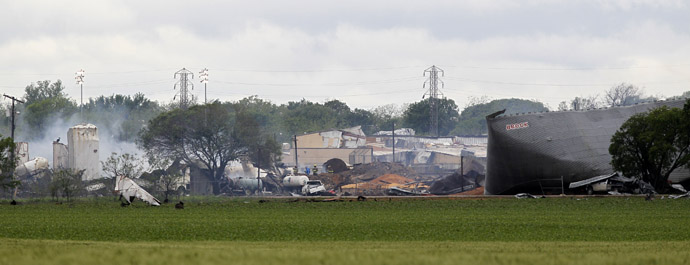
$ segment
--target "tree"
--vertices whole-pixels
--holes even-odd
[[[193,106],[188,109],[176,109],[163,113],[148,122],[148,126],[141,130],[138,145],[149,153],[160,153],[173,160],[180,158],[189,165],[200,163],[205,167],[203,171],[213,183],[213,193],[220,194],[221,185],[226,183],[224,176],[224,169],[229,162],[237,159],[248,152],[251,143],[240,137],[244,135],[260,135],[256,127],[249,126],[245,127],[237,122],[236,115],[218,101],[209,104]]]
[[[76,103],[70,100],[64,92],[64,87],[59,79],[54,83],[50,84],[50,81],[45,81],[40,81],[33,85],[33,83],[25,88],[25,96],[24,94],[26,112],[23,116],[29,126],[30,137],[41,137],[44,132],[46,123],[54,116],[65,118],[71,116],[78,109]]]
[[[108,178],[116,178],[119,176],[124,176],[128,178],[138,178],[142,174],[143,170],[143,163],[141,159],[135,155],[127,153],[119,154],[113,152],[105,161],[101,161],[102,169],[103,172],[108,175]]]
[[[612,87],[605,92],[605,101],[607,105],[611,107],[618,106],[624,106],[633,104],[638,101],[639,101],[642,96],[641,90],[637,87],[631,84],[622,83]]]
[[[59,200],[59,197],[66,197],[67,201],[69,201],[79,193],[83,188],[82,176],[85,170],[60,169],[53,172],[52,177],[50,188],[52,196],[57,200]]]
[[[178,191],[178,188],[184,184],[184,173],[183,171],[185,167],[181,165],[179,159],[173,162],[169,159],[162,155],[150,153],[147,156],[147,160],[150,166],[151,172],[146,172],[141,175],[141,178],[156,184],[155,187],[163,193],[165,203],[169,202],[169,196]]]
[[[433,134],[430,130],[431,121],[430,116],[430,98],[411,104],[405,111],[403,115],[404,126],[414,129],[417,132],[423,134]],[[438,130],[439,136],[444,136],[449,134],[454,129],[460,115],[458,113],[458,107],[452,99],[444,98],[442,99],[438,99]]]
[[[68,96],[64,92],[64,87],[59,79],[51,85],[50,80],[40,81],[31,84],[25,88],[25,92],[24,99],[27,106],[40,101],[52,98],[65,98]]]
[[[16,159],[12,160],[12,155],[15,151],[16,146],[13,139],[9,137],[5,137],[3,138],[0,134],[0,188],[5,189],[10,189],[15,187],[19,185],[19,181],[15,180],[12,174],[16,166]]]
[[[672,171],[682,166],[687,166],[690,159],[690,116],[690,100],[685,105],[683,110],[664,106],[654,109],[646,113],[637,114],[628,119],[612,137],[609,152],[612,156],[611,164],[615,170],[620,171],[625,175],[639,177],[653,185],[658,192],[665,192],[669,189],[668,178]]]
[[[573,110],[582,110],[600,108],[601,104],[598,99],[598,95],[593,95],[595,96],[583,97],[576,97],[571,101],[569,106]]]
[[[327,129],[336,128],[338,124],[337,117],[332,109],[321,104],[312,102],[303,99],[298,102],[290,102],[285,106],[283,108],[282,118],[281,122],[283,127],[289,135],[298,134],[309,132],[319,131]]]

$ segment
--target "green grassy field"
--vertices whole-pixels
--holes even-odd
[[[6,202],[0,205],[0,264],[108,264],[136,263],[143,264],[206,263],[273,264],[573,264],[690,264],[690,200],[662,200],[646,201],[640,197],[624,198],[590,198],[586,199],[556,198],[525,200],[510,199],[418,200],[347,202],[290,202],[275,199],[262,204],[256,199],[220,199],[188,201],[184,210],[175,210],[172,205],[150,207],[140,204],[124,208],[110,199],[90,200],[58,205],[48,202],[28,202],[12,207]]]

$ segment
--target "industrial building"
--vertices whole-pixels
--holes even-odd
[[[611,158],[608,150],[612,136],[628,118],[635,114],[644,112],[662,106],[682,108],[686,99],[659,101],[629,106],[573,111],[527,113],[512,115],[502,115],[505,110],[487,116],[488,134],[487,166],[485,194],[492,195],[531,192],[541,193],[545,190],[554,189],[559,193],[572,182],[612,173]],[[688,177],[688,174],[674,174],[670,180],[679,181]]]

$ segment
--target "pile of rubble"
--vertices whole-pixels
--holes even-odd
[[[385,175],[395,175],[413,181],[418,177],[417,172],[413,169],[397,163],[383,162],[373,162],[375,163],[357,165],[351,170],[344,171],[337,173],[322,173],[316,176],[309,176],[310,179],[315,180],[320,180],[326,188],[336,190],[343,186],[348,184],[363,183],[368,182]]]
[[[434,182],[430,187],[429,192],[436,195],[447,195],[461,193],[478,188],[479,187],[484,185],[480,184],[483,183],[485,176],[471,169],[468,173],[464,174],[464,176],[457,172],[451,175],[445,177],[439,180]]]
[[[387,174],[394,174],[413,179],[415,179],[418,177],[418,173],[414,169],[410,168],[398,163],[384,162],[375,162],[367,164],[357,165],[351,170],[347,172],[348,175],[356,177],[361,181],[369,181],[380,176]]]

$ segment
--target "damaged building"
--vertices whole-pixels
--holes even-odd
[[[297,166],[302,173],[307,168],[311,168],[316,164],[323,173],[322,165],[332,159],[339,159],[349,165],[369,163],[373,162],[373,149],[366,146],[366,137],[360,126],[344,129],[334,129],[300,135],[295,136],[297,144],[295,147],[294,142],[291,147],[288,143],[283,149],[283,153],[282,160],[286,166],[291,167]]]
[[[630,116],[662,106],[682,108],[686,99],[676,99],[627,106],[576,111],[567,111],[532,113],[527,113],[512,115],[503,115],[505,110],[486,116],[488,128],[488,150],[485,194],[492,195],[526,192],[540,193],[547,188],[554,187],[560,192],[563,186],[567,187],[571,183],[598,176],[611,174],[614,170],[610,164],[611,156],[608,150],[612,136]],[[687,173],[674,172],[671,177],[672,181],[677,182],[689,177]]]
[[[375,160],[379,162],[396,162],[414,168],[420,175],[429,178],[436,178],[454,173],[462,167],[462,157],[473,157],[473,160],[485,164],[486,151],[486,147],[488,140],[486,136],[460,136],[438,137],[415,136],[414,130],[407,128],[395,129],[395,135],[390,131],[385,131],[379,132],[367,138],[367,145],[374,149]]]

